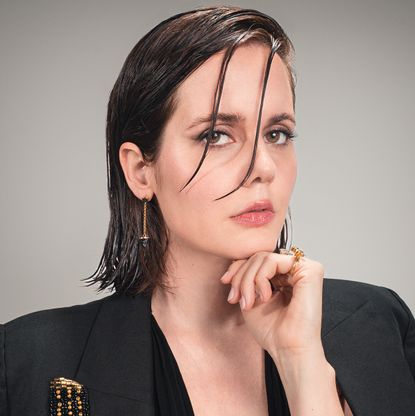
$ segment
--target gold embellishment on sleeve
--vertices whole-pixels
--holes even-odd
[[[63,377],[58,377],[50,381],[49,404],[49,416],[89,416],[89,403],[86,389],[83,385],[73,380],[67,379]]]

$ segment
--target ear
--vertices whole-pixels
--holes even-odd
[[[137,145],[131,142],[125,142],[120,146],[119,153],[119,160],[128,186],[135,196],[140,199],[146,198],[150,201],[154,193],[153,184],[153,167],[147,164],[143,157],[141,150]]]

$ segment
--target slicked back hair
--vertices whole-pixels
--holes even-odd
[[[274,55],[278,54],[286,66],[289,76],[294,108],[296,79],[293,63],[294,47],[280,25],[271,17],[259,11],[232,6],[216,6],[199,8],[177,14],[161,22],[140,39],[128,55],[109,97],[106,130],[107,167],[107,181],[110,210],[110,221],[103,253],[96,271],[86,278],[87,286],[98,283],[98,292],[108,288],[117,292],[134,295],[140,293],[151,294],[155,287],[169,289],[161,277],[166,274],[166,260],[169,238],[156,195],[147,204],[147,233],[150,238],[147,247],[140,247],[139,242],[142,220],[143,202],[134,195],[127,185],[119,159],[119,149],[123,142],[132,142],[139,147],[146,162],[156,162],[160,152],[162,131],[177,106],[176,91],[182,82],[211,56],[221,51],[225,52],[216,89],[211,121],[205,148],[198,166],[181,191],[191,182],[198,172],[205,158],[214,129],[224,83],[224,78],[229,61],[238,45],[257,42],[268,46],[270,50],[265,72],[253,152],[250,164],[245,176],[237,187],[216,200],[222,199],[240,188],[251,174],[254,165],[263,104],[270,68]],[[286,247],[292,234],[291,213],[289,209],[274,252]]]

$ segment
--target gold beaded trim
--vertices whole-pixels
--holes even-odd
[[[73,380],[67,379],[63,377],[58,377],[50,381],[49,406],[49,416],[89,416],[89,403],[86,389],[83,385]]]

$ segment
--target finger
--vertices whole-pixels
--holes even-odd
[[[261,301],[265,303],[266,302],[272,297],[273,293],[273,288],[269,280],[258,270],[255,280],[258,288],[259,294],[260,292]]]
[[[276,289],[285,286],[291,286],[290,278],[291,277],[287,272],[292,268],[293,260],[293,256],[285,255],[277,253],[270,253],[264,260],[261,266],[262,267],[258,270],[258,274],[270,281],[270,289]]]
[[[246,272],[252,263],[252,261],[259,262],[261,271],[256,275],[264,275],[271,283],[267,286],[262,280],[260,284],[269,300],[269,293],[274,287],[293,286],[293,282],[289,279],[293,277],[287,274],[292,268],[296,261],[295,256],[287,254],[269,253],[266,257],[256,256],[257,260],[252,256],[248,259],[237,260],[229,267],[228,271],[220,280],[224,283],[232,283],[232,288],[229,293],[228,302],[235,303],[239,301],[241,297],[241,292],[240,283]],[[258,279],[250,285],[248,280],[245,289],[248,301],[250,305],[255,302],[255,295],[256,283],[261,281]],[[250,273],[251,278],[252,276],[253,268]],[[258,287],[260,294],[261,289]]]
[[[241,308],[245,310],[249,310],[255,302],[255,291],[257,282],[256,281],[256,277],[261,266],[264,260],[264,256],[259,256],[254,259],[252,263],[248,269],[244,271],[243,275],[240,282]]]
[[[230,282],[235,274],[242,266],[247,260],[248,259],[242,259],[232,262],[232,263],[228,268],[226,272],[224,273],[220,279],[222,283],[226,284],[230,283]]]
[[[283,292],[285,288],[285,292],[289,295],[292,294],[293,287],[288,280],[291,276],[287,274],[278,274],[278,270],[285,269],[280,267],[281,257],[268,254],[267,256],[263,256],[260,266],[256,272],[255,276],[252,280],[250,274],[255,273],[254,267],[246,272],[241,285],[241,294],[247,293],[246,297],[247,301],[246,309],[250,309],[254,305],[256,300],[252,295],[252,290],[251,281],[253,285],[255,293],[259,294],[263,303],[267,302],[272,297],[274,292],[277,291]],[[274,281],[275,285],[271,284],[274,277]],[[246,283],[246,289],[243,287]]]
[[[275,274],[284,275],[288,275],[297,261],[295,256],[292,254],[288,254],[272,253],[272,257],[275,257],[277,262],[277,267],[275,271]]]
[[[278,269],[278,265],[275,264],[275,257],[274,259],[267,256],[263,261],[259,269],[258,270],[254,280],[256,287],[258,291],[261,295],[261,299],[263,303],[268,302],[273,295],[275,291],[283,292],[290,298],[292,295],[293,287],[288,281],[290,275],[286,274],[278,274],[274,275],[276,269]]]
[[[281,259],[277,269],[276,273],[286,274],[290,271],[295,261],[295,256],[291,254],[269,253],[273,256]],[[220,279],[221,283],[227,284],[231,281],[234,275],[246,261],[250,259],[239,259],[241,260],[236,260],[229,266],[228,270],[224,273]]]
[[[240,285],[242,279],[245,273],[252,265],[254,262],[258,261],[257,256],[253,256],[245,262],[238,270],[234,275],[231,282],[232,287],[228,299],[229,302],[233,304],[239,302],[241,298]]]

